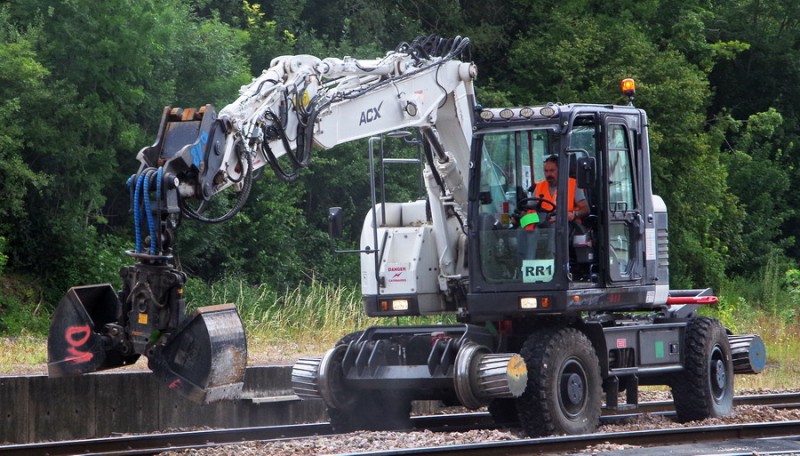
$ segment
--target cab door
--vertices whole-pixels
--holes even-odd
[[[641,279],[643,268],[641,260],[643,229],[641,192],[637,177],[632,145],[633,136],[625,116],[602,116],[604,134],[600,136],[605,143],[603,166],[605,200],[604,209],[608,223],[605,242],[606,279],[609,284],[630,284]]]

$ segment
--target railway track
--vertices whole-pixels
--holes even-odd
[[[443,447],[388,451],[375,454],[427,454],[447,452],[462,454],[491,455],[499,454],[564,453],[604,443],[647,445],[668,444],[679,442],[707,442],[711,441],[800,436],[800,421],[784,421],[772,423],[760,423],[668,429],[540,438]],[[165,433],[0,446],[0,456],[41,454],[52,455],[95,454],[154,454],[171,450],[209,447],[251,441],[267,441],[281,439],[295,439],[335,434],[328,423],[275,426]],[[412,417],[412,425],[417,430],[425,429],[442,432],[452,432],[495,427],[491,417],[485,412]],[[733,399],[736,405],[765,405],[777,408],[800,408],[800,393],[738,396]],[[671,413],[671,401],[643,402],[635,413],[605,413],[601,420],[610,421],[645,413]]]

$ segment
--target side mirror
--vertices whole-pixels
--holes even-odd
[[[333,207],[329,208],[328,217],[328,232],[331,239],[336,239],[341,237],[343,233],[343,211],[341,207]]]
[[[596,180],[596,162],[594,158],[590,157],[582,157],[577,160],[576,178],[578,187],[585,188],[593,188]]]

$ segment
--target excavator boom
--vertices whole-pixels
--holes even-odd
[[[280,178],[291,180],[310,163],[312,147],[329,148],[342,143],[407,127],[420,127],[432,143],[443,175],[455,189],[467,171],[466,160],[452,160],[451,150],[468,151],[471,132],[472,80],[476,74],[474,65],[456,60],[470,43],[466,38],[421,37],[373,60],[360,60],[349,57],[320,59],[310,55],[284,56],[273,59],[269,68],[241,89],[239,98],[218,112],[211,104],[196,109],[165,107],[155,142],[138,152],[139,170],[128,180],[135,231],[134,248],[127,253],[136,263],[120,272],[124,288],[117,292],[110,284],[88,285],[71,288],[56,308],[48,340],[48,368],[51,376],[77,375],[134,363],[144,354],[152,371],[171,388],[200,403],[237,396],[241,390],[247,356],[246,338],[243,326],[234,305],[201,307],[187,314],[184,286],[186,279],[175,258],[176,230],[182,217],[205,223],[221,223],[233,217],[243,208],[260,168],[269,165]],[[238,191],[238,200],[228,213],[213,218],[204,211],[209,201],[229,187]],[[429,192],[437,197],[434,218],[444,219],[444,206],[454,199],[444,187]],[[455,209],[463,214],[466,207],[465,192],[455,192]],[[439,246],[455,246],[454,234],[441,230]]]

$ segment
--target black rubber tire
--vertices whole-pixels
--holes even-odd
[[[389,430],[408,430],[412,428],[410,419],[411,401],[401,396],[395,396],[388,392],[365,392],[359,395],[351,410],[328,409],[331,425],[336,432],[350,432],[358,430],[384,431]]]
[[[525,359],[528,370],[528,382],[525,392],[516,401],[521,426],[529,436],[542,436],[554,434],[566,434],[570,435],[591,433],[597,429],[601,412],[602,398],[602,381],[598,358],[592,344],[584,334],[573,328],[549,328],[535,332],[528,337],[520,352],[521,356]]]
[[[673,400],[678,420],[682,422],[701,420],[711,417],[718,417],[728,415],[732,412],[734,391],[733,382],[734,373],[731,352],[725,328],[718,320],[706,317],[698,317],[688,323],[684,337],[684,371],[674,376],[671,385]]]

